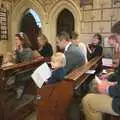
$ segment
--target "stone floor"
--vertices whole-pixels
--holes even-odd
[[[31,113],[28,117],[27,117],[23,120],[36,120],[36,112]]]

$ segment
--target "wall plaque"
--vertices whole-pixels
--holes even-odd
[[[8,23],[7,14],[7,10],[4,8],[0,8],[0,40],[8,40]]]

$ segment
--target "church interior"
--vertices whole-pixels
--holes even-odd
[[[81,106],[82,102],[82,98],[89,92],[90,82],[94,79],[95,75],[101,72],[102,69],[105,72],[102,65],[103,59],[104,57],[108,63],[113,59],[118,58],[118,51],[115,55],[115,52],[120,50],[118,44],[118,48],[114,49],[114,47],[109,44],[108,40],[112,34],[112,26],[116,23],[120,21],[120,0],[0,0],[0,65],[1,63],[0,72],[0,120],[66,120],[97,120],[99,119],[85,119],[85,115]],[[43,86],[39,88],[33,81],[31,78],[32,73],[44,62],[50,63],[53,58],[51,55],[45,56],[40,51],[42,47],[38,49],[39,45],[38,44],[39,39],[46,39],[51,46],[53,50],[51,54],[54,54],[58,51],[66,55],[64,50],[59,50],[58,46],[62,45],[62,37],[65,37],[65,33],[61,38],[58,34],[64,31],[69,35],[70,39],[72,39],[72,33],[74,32],[78,34],[78,38],[87,48],[88,44],[91,44],[93,38],[96,34],[102,36],[101,46],[104,51],[100,54],[98,53],[93,57],[85,61],[85,63],[69,72],[64,78],[65,80],[52,84],[48,82],[43,83]],[[32,60],[28,61],[20,62],[25,56],[22,59],[21,54],[17,57],[21,57],[20,61],[17,61],[16,64],[2,66],[4,57],[6,55],[11,56],[14,54],[15,58],[18,51],[16,45],[20,43],[16,42],[19,35],[23,37],[24,33],[26,34],[30,42],[30,50],[34,51],[35,56]],[[102,119],[100,118],[99,120],[120,120],[120,118],[118,115],[117,117],[105,112]],[[16,94],[18,94],[22,87],[22,98],[17,99]],[[85,73],[89,70],[94,70],[92,75]],[[45,34],[42,37],[37,35]],[[77,59],[77,57],[74,57],[70,59]],[[25,48],[18,48],[22,50]],[[37,57],[35,55],[40,53]],[[65,43],[69,42],[69,39]],[[56,38],[57,34],[59,36]],[[112,67],[106,66],[110,68]],[[67,57],[66,62],[67,64]]]

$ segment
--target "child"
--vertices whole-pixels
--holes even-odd
[[[13,60],[14,62],[13,54],[11,52],[7,52],[5,56],[3,58],[2,66],[0,67],[5,67],[9,66],[14,65]]]
[[[13,54],[11,52],[7,52],[5,56],[4,55],[1,67],[7,67],[13,65],[14,65],[14,61],[13,63],[14,59]],[[8,86],[9,86],[15,83],[15,77],[16,76],[13,75],[9,76],[9,77],[6,83]]]
[[[55,83],[59,81],[64,80],[65,72],[64,66],[66,65],[66,61],[65,56],[63,53],[58,52],[54,54],[53,55],[51,61],[51,66],[53,70],[52,75],[48,80],[46,83],[46,84],[50,84]]]

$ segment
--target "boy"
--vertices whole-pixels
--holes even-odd
[[[53,70],[52,75],[48,80],[46,83],[46,84],[50,84],[58,82],[62,80],[64,80],[65,73],[64,66],[66,65],[66,61],[65,56],[63,53],[58,52],[54,54],[53,55],[51,61],[51,66]]]

